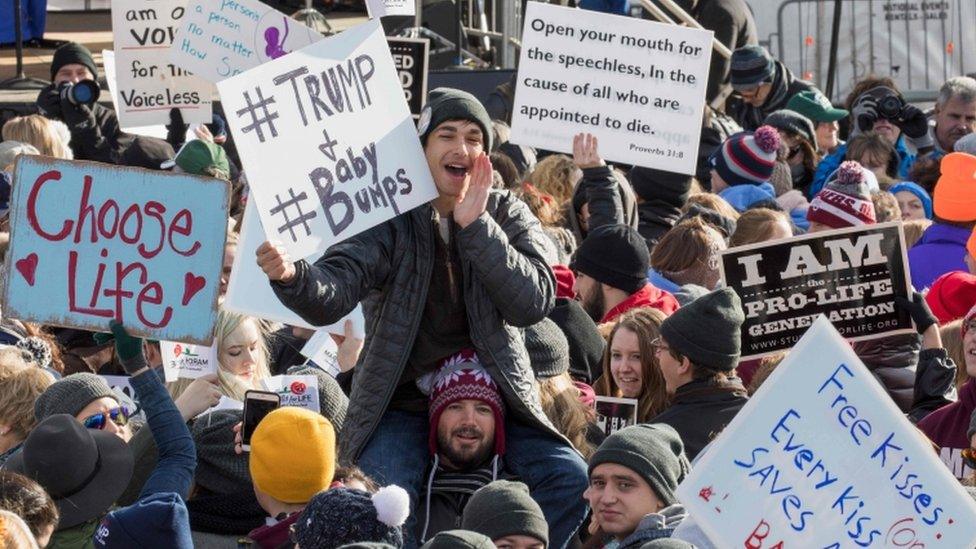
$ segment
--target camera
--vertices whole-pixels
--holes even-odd
[[[878,100],[876,109],[879,117],[889,120],[896,120],[900,118],[903,109],[905,105],[904,101],[899,97],[895,95],[888,95]]]
[[[94,80],[80,80],[76,85],[66,81],[58,86],[59,96],[62,100],[67,99],[72,105],[92,105],[97,101],[100,95],[100,87]]]

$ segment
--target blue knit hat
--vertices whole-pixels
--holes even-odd
[[[747,45],[733,51],[730,62],[730,83],[735,90],[751,89],[765,82],[771,82],[775,74],[775,62],[767,50],[761,46],[755,45]]]
[[[192,549],[194,545],[192,540],[188,511],[181,497],[173,492],[162,492],[142,499],[130,506],[121,508],[111,512],[103,518],[93,537],[94,547],[99,549],[158,548]]]
[[[903,191],[911,193],[917,197],[921,202],[923,206],[926,219],[933,219],[933,203],[931,198],[927,191],[919,185],[910,181],[903,181],[893,186],[888,190],[892,195]]]
[[[779,135],[774,127],[763,125],[754,132],[741,132],[730,137],[713,153],[710,159],[712,166],[728,186],[747,184],[758,184],[768,181],[773,172],[780,143]]]

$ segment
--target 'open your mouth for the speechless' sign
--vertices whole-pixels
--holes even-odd
[[[220,271],[227,227],[228,183],[211,178],[162,173],[95,163],[21,156],[16,166],[11,205],[11,245],[6,257],[2,307],[6,317],[105,332],[110,319],[120,319],[132,333],[170,341],[209,344],[212,339]]]

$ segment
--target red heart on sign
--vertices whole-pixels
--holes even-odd
[[[38,257],[36,253],[31,253],[26,257],[15,262],[15,267],[25,279],[30,286],[33,286],[35,282],[35,273],[38,262]]]
[[[204,277],[196,276],[189,272],[187,272],[184,279],[185,283],[184,292],[181,305],[186,306],[197,292],[204,288],[206,281]]]
[[[292,394],[300,395],[304,394],[307,388],[305,384],[299,381],[296,381],[291,384],[290,389]]]

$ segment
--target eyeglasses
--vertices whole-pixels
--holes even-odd
[[[653,349],[655,353],[659,353],[663,351],[669,351],[670,347],[664,343],[662,337],[658,337],[653,339],[650,344]]]
[[[106,412],[101,412],[87,417],[82,422],[85,428],[95,430],[103,430],[106,426],[109,420],[120,427],[127,425],[129,420],[129,411],[127,407],[121,406],[109,410]]]

